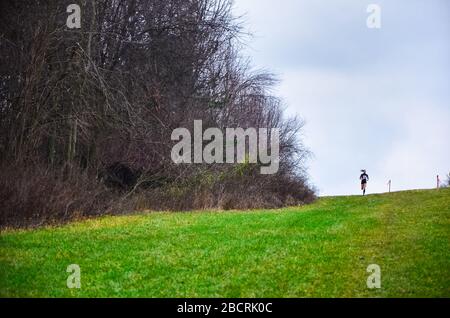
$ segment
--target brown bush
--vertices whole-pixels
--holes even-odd
[[[34,227],[47,224],[60,224],[71,220],[97,216],[105,214],[124,214],[135,211],[151,210],[178,211],[212,209],[228,210],[234,209],[276,208],[288,205],[298,205],[311,202],[315,199],[314,192],[308,188],[301,177],[289,182],[277,176],[255,176],[251,179],[246,176],[237,176],[230,172],[206,181],[204,172],[200,177],[178,183],[174,182],[158,188],[142,188],[134,192],[121,192],[114,188],[107,188],[93,173],[68,168],[57,170],[44,168],[43,164],[34,166],[4,165],[0,166],[0,227]]]
[[[106,212],[113,203],[113,196],[111,191],[91,178],[85,173],[72,173],[69,177],[63,169],[57,172],[40,166],[28,167],[3,165],[0,169],[0,226],[21,227],[64,222],[76,218],[98,215]]]

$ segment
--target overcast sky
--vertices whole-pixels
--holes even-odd
[[[281,81],[274,93],[282,98],[287,107],[287,114],[301,116],[306,122],[303,139],[314,155],[307,163],[311,181],[318,189],[320,195],[359,194],[359,170],[365,168],[370,176],[368,192],[386,192],[388,179],[392,179],[392,190],[399,190],[436,187],[436,174],[443,176],[450,171],[450,39],[450,0],[393,0],[381,1],[345,0],[235,0],[235,14],[244,14],[245,27],[255,36],[248,39],[248,46],[243,53],[249,56],[255,69],[266,69],[276,74]],[[381,29],[370,29],[366,27],[367,7],[371,2],[381,6]]]

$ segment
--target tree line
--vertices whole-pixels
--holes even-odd
[[[233,14],[233,2],[228,0],[101,0],[79,1],[81,12],[81,29],[68,29],[66,8],[74,1],[35,0],[25,1],[3,0],[0,5],[0,162],[1,172],[0,199],[2,203],[1,222],[2,226],[25,226],[64,221],[79,217],[144,209],[183,210],[187,209],[277,207],[289,204],[300,204],[314,200],[314,192],[308,184],[304,169],[304,160],[309,154],[299,138],[303,124],[298,118],[285,118],[281,100],[270,93],[277,80],[271,73],[254,71],[241,52],[247,36],[240,19]],[[280,132],[280,168],[275,175],[260,176],[258,163],[178,165],[171,160],[171,132],[178,127],[192,128],[194,120],[202,120],[204,129],[211,127],[278,128]]]

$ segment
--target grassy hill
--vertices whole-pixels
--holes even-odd
[[[50,227],[36,230],[4,231],[0,234],[0,296],[125,297],[383,297],[450,297],[450,189],[400,192],[378,195],[322,198],[312,205],[275,210],[255,211],[173,213],[150,213],[119,217],[106,217],[74,223],[60,227]],[[81,289],[70,289],[65,285],[68,274],[66,269],[69,264],[78,264],[81,269]],[[368,289],[365,283],[369,274],[366,270],[369,264],[378,264],[381,268],[381,289]]]

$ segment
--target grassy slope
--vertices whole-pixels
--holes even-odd
[[[107,217],[75,223],[63,227],[24,231],[8,231],[0,234],[0,296],[65,296],[206,297],[407,297],[426,296],[450,297],[450,188],[438,190],[412,191],[362,197],[335,197],[323,198],[313,205],[270,211],[237,212],[157,213],[119,217]],[[367,266],[373,263],[380,265],[382,273],[382,289],[370,291],[366,286]],[[81,266],[81,289],[68,289],[66,267],[73,262]]]

